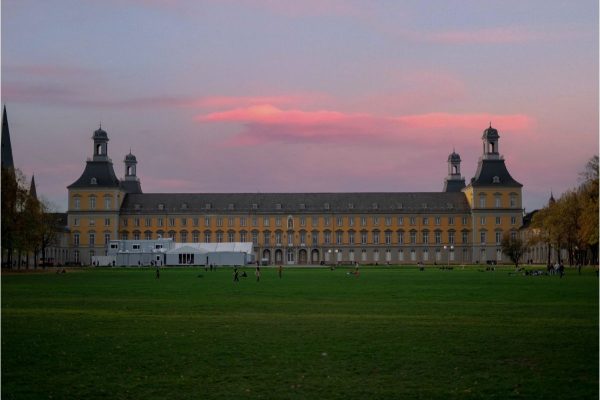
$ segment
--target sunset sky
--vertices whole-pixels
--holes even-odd
[[[578,184],[578,174],[598,149],[598,0],[398,1],[155,0],[51,1],[3,0],[1,9],[2,71],[2,101],[7,107],[15,164],[29,177],[35,173],[37,192],[65,211],[68,186],[80,176],[92,151],[91,135],[101,122],[110,139],[108,150],[118,176],[124,176],[123,157],[131,150],[138,160],[138,172],[144,192],[318,192],[363,191],[394,192],[441,191],[447,171],[447,158],[454,148],[462,159],[462,173],[468,182],[474,174],[482,151],[481,134],[491,124],[501,133],[499,148],[513,177],[524,185],[524,205],[528,211],[545,205],[552,189],[556,197]]]

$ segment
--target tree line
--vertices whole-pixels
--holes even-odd
[[[599,227],[599,159],[597,155],[589,160],[584,170],[580,175],[580,182],[579,186],[564,193],[555,201],[551,200],[547,206],[535,214],[532,220],[532,228],[539,230],[539,235],[534,236],[532,240],[544,242],[548,247],[548,264],[550,260],[552,250],[556,252],[556,259],[560,262],[568,261],[569,265],[580,264],[598,264]],[[568,260],[561,260],[561,249],[566,249],[568,256]]]
[[[47,202],[40,199],[26,187],[26,176],[18,169],[3,167],[1,171],[1,228],[2,266],[12,268],[30,264],[30,256],[33,257],[33,264],[36,269],[41,255],[46,254],[46,248],[52,244],[57,238],[60,227],[59,216],[55,213],[51,212],[51,208]]]

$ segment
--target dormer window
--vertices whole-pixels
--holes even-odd
[[[277,203],[275,206],[276,210],[281,210],[282,208],[282,207],[281,203]]]
[[[254,210],[258,209],[258,205],[257,203],[253,203],[252,205],[252,209]]]
[[[354,204],[353,203],[349,203],[348,206],[349,209],[354,209]]]
[[[90,181],[90,184],[95,185],[97,185],[97,178],[93,177],[92,177]]]
[[[378,204],[376,203],[372,203],[372,207],[374,210],[378,209]]]
[[[500,183],[500,178],[497,176],[495,176],[492,178],[493,182],[494,183]]]
[[[427,209],[428,207],[427,203],[423,203],[422,206],[423,209]]]
[[[234,208],[235,208],[233,203],[229,203],[231,204],[228,204],[228,210],[234,210]]]
[[[306,209],[306,205],[303,203],[302,202],[299,206],[300,209],[302,210]]]
[[[446,206],[448,209],[453,209],[453,204],[451,203],[447,203]]]
[[[397,206],[398,209],[403,209],[403,203],[399,203]]]
[[[325,210],[329,210],[330,208],[330,204],[328,203],[324,203],[324,208]]]
[[[211,203],[206,203],[205,205],[205,209],[208,210],[212,209],[211,208]]]
[[[139,210],[141,209],[141,205],[139,204],[134,204],[134,210]]]
[[[183,210],[187,210],[188,208],[188,207],[187,203],[182,203],[181,205],[181,209]]]
[[[158,205],[158,210],[164,210],[164,204],[160,203]]]

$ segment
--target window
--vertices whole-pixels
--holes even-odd
[[[159,205],[158,203],[158,210],[164,210],[164,204],[160,203]]]
[[[288,232],[287,235],[288,242],[288,246],[292,246],[293,244],[293,239],[294,237],[293,232]]]
[[[163,225],[163,219],[164,218],[161,217],[157,218],[157,225],[158,227],[162,227]]]
[[[217,243],[222,243],[223,241],[223,232],[221,231],[217,231],[216,234],[216,239]]]
[[[462,242],[463,244],[467,244],[468,242],[468,232],[462,232]]]
[[[95,233],[89,233],[89,246],[91,247],[95,246]]]
[[[367,218],[363,216],[361,218],[361,226],[363,226],[363,227],[367,225]]]
[[[254,246],[258,245],[258,231],[252,231],[252,242]]]
[[[351,228],[352,227],[355,225],[355,221],[354,217],[349,217],[348,220],[348,224]]]
[[[254,216],[253,218],[252,216],[252,225],[253,227],[257,227],[258,225],[258,217]]]
[[[151,240],[152,238],[152,232],[150,231],[145,231],[145,240]]]
[[[404,233],[403,231],[399,231],[397,232],[398,244],[404,244]]]
[[[379,217],[377,216],[373,216],[373,225],[379,225]]]
[[[455,232],[453,231],[449,231],[448,234],[448,241],[450,244],[454,244],[455,242]]]
[[[454,217],[448,217],[448,224],[450,225],[454,225]]]
[[[187,243],[188,241],[188,233],[185,231],[181,231],[180,234],[180,239],[182,243]]]
[[[263,220],[263,226],[265,227],[269,227],[270,225],[270,221],[269,217],[264,217]]]
[[[512,241],[516,240],[517,232],[515,231],[511,231],[510,234],[511,240],[514,240]]]
[[[398,252],[398,260],[400,261],[404,261],[404,253],[402,249],[401,248]]]
[[[253,203],[252,205],[252,209],[254,210],[258,209],[258,205],[257,203]]]
[[[235,233],[236,232],[230,231],[228,233],[228,242],[233,243],[231,242],[235,242],[235,237],[234,239]]]
[[[110,233],[105,233],[104,236],[104,241],[105,245],[108,245],[110,241]]]
[[[329,231],[325,231],[324,234],[324,243],[326,244],[330,244],[331,242],[331,232]]]
[[[233,203],[229,203],[228,206],[228,210],[234,210],[235,208],[234,204]]]
[[[174,231],[170,231],[168,232],[169,238],[170,238],[174,241],[176,241],[176,232]]]
[[[245,231],[241,231],[240,234],[240,241],[243,242],[247,242],[247,232]]]
[[[363,231],[361,233],[361,244],[367,244],[368,241],[367,236],[367,232]]]
[[[313,216],[312,219],[311,223],[312,227],[314,227],[318,226],[318,218],[317,216]]]
[[[222,227],[223,225],[223,218],[221,217],[217,217],[216,222],[216,226],[218,227]]]
[[[193,220],[193,226],[197,227],[198,225],[199,227],[199,219],[198,217],[194,217]]]
[[[412,244],[416,244],[416,233],[418,232],[414,231],[411,231],[410,234],[410,243]]]
[[[140,219],[139,217],[135,217],[134,220],[134,225],[135,227],[139,227],[140,225]]]
[[[270,246],[270,231],[264,231],[263,234],[263,238],[264,246]]]
[[[135,250],[140,250],[140,244],[132,244],[132,249]]]
[[[462,225],[467,225],[468,222],[468,218],[466,217],[462,217]]]
[[[502,232],[498,231],[496,231],[495,234],[496,244],[500,244],[502,239]]]
[[[486,242],[486,233],[485,231],[481,231],[480,234],[480,242],[481,244],[485,244]]]
[[[282,233],[278,231],[278,232],[275,233],[275,240],[277,245],[281,245],[282,243]]]
[[[134,231],[133,235],[133,239],[136,240],[140,240],[140,232],[138,231]]]
[[[210,243],[211,241],[211,232],[209,231],[205,231],[204,233],[205,237],[205,241],[206,243]]]
[[[301,227],[305,227],[306,225],[306,218],[303,216],[301,216],[300,219],[300,225]]]
[[[173,217],[169,218],[168,219],[168,226],[172,227],[175,226],[175,218],[171,218]]]
[[[306,233],[305,231],[301,231],[300,234],[300,241],[301,245],[305,245],[306,241]]]
[[[327,210],[331,209],[330,208],[330,204],[329,203],[325,203],[324,205],[324,209]]]
[[[515,225],[516,224],[516,220],[517,220],[515,216],[511,216],[511,225]]]
[[[104,196],[104,201],[105,209],[108,210],[111,208],[111,198],[107,196],[105,198]]]
[[[281,203],[276,203],[275,206],[276,210],[281,210],[282,208],[282,207]]]
[[[495,206],[496,208],[500,208],[501,206],[501,196],[497,195],[495,197]]]
[[[150,227],[151,225],[151,219],[150,217],[146,217],[145,220],[145,225],[146,227]]]
[[[110,244],[110,249],[118,249],[118,245],[117,243],[114,243]]]
[[[429,223],[429,218],[427,217],[423,217],[423,225],[428,225]]]
[[[440,225],[441,223],[441,217],[437,216],[435,218],[435,225]]]
[[[416,223],[416,217],[412,216],[410,218],[410,225],[415,225]]]
[[[94,210],[96,207],[96,198],[95,196],[91,196],[89,199],[89,206],[91,210]]]
[[[350,231],[349,230],[348,235],[349,244],[354,244],[355,242],[355,233],[354,231]]]
[[[181,218],[180,223],[181,221],[181,226],[187,226],[187,218]]]
[[[233,227],[234,225],[234,217],[228,217],[228,227]]]
[[[441,242],[441,233],[440,231],[436,231],[434,234],[435,238],[435,244],[441,244],[442,240]]]
[[[385,243],[386,245],[390,245],[392,241],[392,232],[390,231],[386,231],[385,234]]]
[[[89,226],[95,226],[95,220],[94,218],[90,218],[89,222]]]
[[[74,233],[73,236],[73,243],[74,247],[79,247],[80,241],[80,234],[78,233]]]
[[[388,216],[386,217],[385,218],[385,226],[391,226],[392,224],[392,218]]]
[[[343,217],[339,216],[336,219],[336,225],[339,227],[343,226]]]
[[[486,217],[480,217],[480,225],[486,225]]]
[[[76,197],[74,199],[74,208],[75,210],[79,210],[80,208],[80,198]]]
[[[211,218],[208,216],[207,215],[204,219],[204,224],[207,228],[208,227],[211,225]]]
[[[121,235],[121,240],[128,240],[128,232],[122,232]]]
[[[336,234],[336,244],[341,245],[343,242],[343,232],[341,231],[337,231]]]
[[[329,226],[331,221],[330,222],[330,217],[326,216],[325,218],[324,216],[324,224],[325,226]]]
[[[278,215],[275,219],[275,224],[277,227],[281,227],[281,217],[279,216]]]
[[[246,227],[247,225],[247,221],[246,217],[240,217],[240,226],[242,227]]]
[[[510,197],[510,207],[513,208],[517,207],[517,196],[513,194],[511,194]]]
[[[424,231],[423,233],[422,231],[422,236],[423,242],[424,244],[428,244],[429,233],[428,231]]]
[[[486,198],[484,194],[481,194],[479,197],[479,207],[481,208],[485,208],[486,206]]]
[[[206,203],[205,205],[205,209],[208,210],[210,210],[212,207],[211,203]]]
[[[78,226],[80,225],[80,221],[78,217],[74,217],[76,218],[73,218],[73,224],[74,226]]]
[[[317,231],[313,231],[312,233],[311,231],[311,238],[312,242],[314,245],[318,244],[318,240],[319,234]]]

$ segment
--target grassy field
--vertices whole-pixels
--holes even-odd
[[[286,269],[281,280],[274,269],[265,269],[258,284],[250,268],[248,277],[234,285],[230,268],[211,272],[195,269],[165,269],[157,280],[153,269],[89,269],[61,274],[3,274],[2,279],[2,399],[324,399],[473,398],[598,399],[598,279],[594,270],[585,270],[581,276],[569,269],[565,278],[513,276],[510,268],[481,273],[476,267],[451,270],[404,268],[362,268],[360,277],[347,276],[347,269]]]

